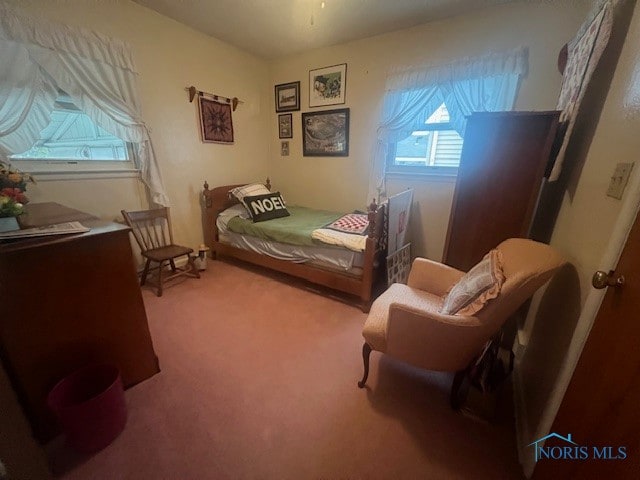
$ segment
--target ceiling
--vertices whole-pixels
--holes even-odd
[[[138,3],[200,31],[231,44],[260,57],[271,59],[320,47],[332,45],[406,28],[442,18],[455,15],[496,3],[504,3],[509,0],[323,0],[239,0],[133,0]]]

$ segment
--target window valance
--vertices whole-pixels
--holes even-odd
[[[528,50],[525,46],[504,52],[493,52],[488,54],[470,58],[464,58],[445,64],[426,64],[395,68],[389,71],[385,88],[387,92],[412,90],[428,87],[439,84],[490,77],[501,75],[516,75],[520,77],[525,76],[528,70]]]
[[[25,44],[36,45],[48,49],[75,55],[90,60],[99,61],[115,67],[129,70],[136,73],[135,67],[129,45],[124,42],[90,30],[47,21],[28,15],[19,9],[3,1],[0,1],[0,39],[11,40]]]

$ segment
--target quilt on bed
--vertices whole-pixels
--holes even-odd
[[[235,216],[227,221],[227,228],[232,232],[244,235],[248,235],[270,241],[274,241],[287,244],[303,246],[315,246],[321,244],[327,244],[346,248],[356,251],[363,251],[366,243],[366,236],[349,234],[327,229],[325,227],[341,218],[343,214],[329,211],[319,210],[304,207],[287,205],[290,216],[254,223],[249,219]]]

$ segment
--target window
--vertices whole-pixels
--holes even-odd
[[[398,173],[413,173],[456,174],[459,163],[464,139],[451,126],[448,110],[443,102],[425,121],[425,125],[423,129],[412,132],[411,136],[395,144],[390,148],[387,166],[387,172]]]
[[[39,138],[29,150],[9,156],[15,163],[26,170],[32,172],[84,172],[130,170],[134,169],[134,156],[132,145],[107,132],[97,125],[73,104],[68,96],[62,92],[57,98],[48,124],[41,132]]]

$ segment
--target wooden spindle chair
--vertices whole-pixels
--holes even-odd
[[[201,278],[192,256],[194,249],[174,244],[173,240],[169,208],[164,207],[150,210],[128,212],[123,209],[121,212],[127,224],[131,227],[133,235],[141,250],[141,254],[146,260],[140,283],[145,286],[152,262],[157,263],[157,275],[156,292],[157,296],[162,296],[163,290],[163,283],[179,276],[185,275],[193,277]],[[175,259],[187,255],[187,268],[178,268],[175,264]],[[167,265],[171,268],[172,273],[167,275],[165,269]]]

